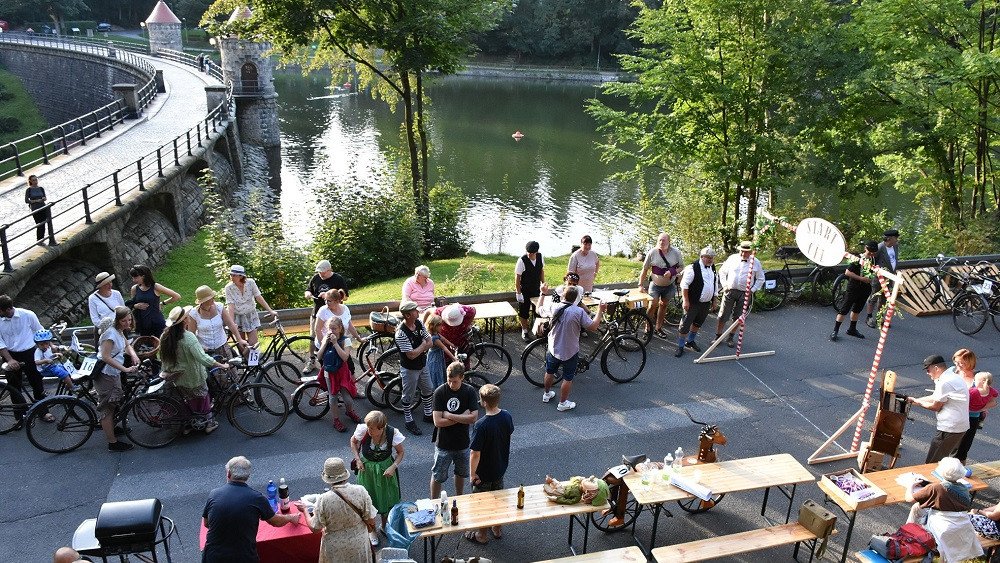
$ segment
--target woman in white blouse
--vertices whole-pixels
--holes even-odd
[[[333,317],[339,317],[345,328],[344,332],[348,339],[344,346],[357,346],[361,338],[355,327],[351,323],[351,314],[349,308],[342,303],[346,293],[339,289],[332,289],[321,294],[326,304],[317,312],[314,330],[316,337],[315,344],[317,349],[321,346],[326,334],[326,321]],[[356,341],[350,341],[351,337]]]
[[[598,254],[592,250],[593,243],[591,235],[584,235],[581,240],[582,247],[571,254],[567,272],[579,275],[579,285],[587,292],[593,291],[593,287],[600,267],[600,262]]]
[[[248,344],[252,347],[258,343],[258,330],[261,325],[256,307],[258,303],[273,316],[277,315],[262,295],[254,279],[247,277],[244,267],[240,265],[232,265],[230,272],[230,282],[226,285],[224,290],[228,313],[233,320]]]
[[[227,327],[233,335],[241,351],[247,347],[247,343],[241,336],[237,327],[228,311],[215,301],[216,292],[207,286],[199,286],[196,291],[196,308],[190,316],[195,325],[195,333],[201,345],[210,356],[220,358],[223,363],[234,356],[227,344],[228,340]]]

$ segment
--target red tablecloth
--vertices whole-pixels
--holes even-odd
[[[313,532],[304,522],[304,517],[297,522],[287,524],[281,527],[275,527],[264,521],[260,522],[257,535],[257,548],[261,563],[317,563],[319,554],[322,534]],[[204,549],[207,537],[207,530],[202,519],[200,529],[200,549]],[[294,503],[291,507],[291,513],[296,514],[300,513]]]

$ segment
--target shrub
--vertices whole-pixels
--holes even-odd
[[[12,134],[18,132],[21,127],[21,122],[18,118],[11,116],[0,116],[0,135]],[[2,99],[1,95],[0,99]]]
[[[483,293],[486,286],[495,276],[497,265],[484,262],[467,255],[461,261],[454,275],[441,284],[441,289],[437,293],[443,295],[473,295]]]
[[[430,217],[430,226],[427,238],[430,244],[428,259],[438,259],[459,257],[465,254],[469,248],[469,233],[467,227],[467,211],[468,201],[461,189],[448,182],[443,182],[431,188],[429,193]]]

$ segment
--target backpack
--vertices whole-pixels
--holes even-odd
[[[931,533],[917,523],[907,523],[900,527],[897,531],[887,535],[872,536],[869,547],[890,561],[896,561],[911,557],[928,555],[936,549],[936,543]]]

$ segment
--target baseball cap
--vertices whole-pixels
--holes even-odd
[[[945,364],[944,358],[940,355],[932,355],[924,359],[923,364],[924,369],[928,369],[930,366],[941,364]]]
[[[317,273],[319,273],[332,270],[332,266],[329,260],[321,260],[316,264],[315,271]]]

